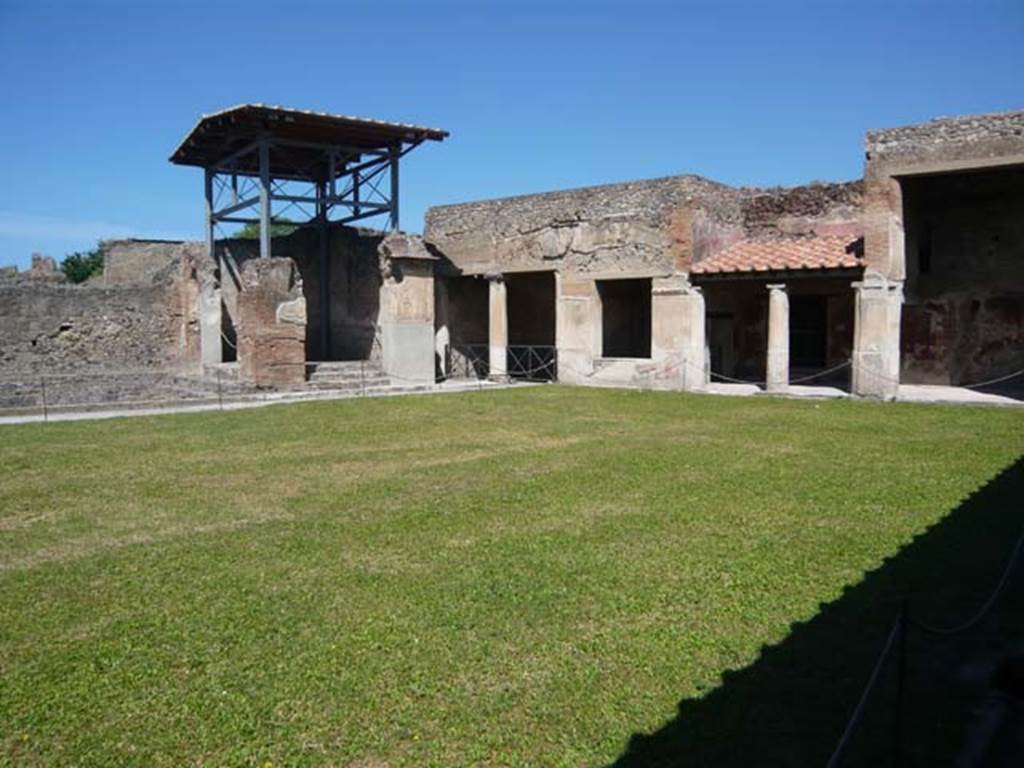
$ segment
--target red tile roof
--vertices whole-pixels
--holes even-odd
[[[736,242],[722,251],[695,264],[690,271],[695,274],[706,274],[820,270],[827,269],[858,268],[863,266],[861,238],[828,235],[820,236],[767,239],[747,239]]]

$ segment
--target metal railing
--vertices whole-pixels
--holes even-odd
[[[537,381],[557,381],[557,347],[550,345],[512,345],[507,348],[506,363],[507,375],[511,377]]]

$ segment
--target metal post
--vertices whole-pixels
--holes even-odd
[[[353,197],[352,210],[353,215],[359,216],[361,212],[360,199],[360,182],[359,171],[357,168],[352,175],[352,193]]]
[[[45,381],[45,376],[41,375],[40,378],[44,423],[48,423],[48,411],[46,390]]]
[[[329,251],[326,193],[326,185],[322,182],[318,182],[316,188],[319,243],[319,267],[320,289],[319,293],[320,305],[321,343],[320,360],[330,360],[331,337],[330,276]]]
[[[271,254],[271,192],[270,169],[270,144],[265,140],[260,142],[259,148],[260,198],[260,258],[270,258]]]
[[[390,168],[390,206],[391,212],[390,223],[392,231],[399,231],[399,166],[400,148],[397,144],[389,148]]]
[[[215,236],[214,229],[215,225],[214,212],[213,187],[214,173],[213,169],[205,168],[204,191],[206,204],[205,227],[205,237],[207,250],[207,254],[211,262],[217,262],[217,268],[219,274],[221,271],[222,267],[217,258],[215,250]]]
[[[239,201],[238,193],[237,174],[233,173],[231,175],[232,203],[232,206],[238,205]]]
[[[894,767],[901,768],[905,765],[905,728],[907,658],[907,637],[909,625],[909,601],[905,598],[901,604],[899,623],[899,632],[897,654],[897,683],[896,706],[894,734]]]

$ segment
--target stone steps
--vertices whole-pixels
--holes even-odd
[[[308,384],[309,388],[351,391],[388,390],[392,382],[377,363],[366,361],[332,361],[319,363],[311,367]]]

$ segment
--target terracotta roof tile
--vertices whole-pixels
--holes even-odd
[[[863,239],[846,236],[814,236],[810,237],[765,239],[760,240],[746,239],[735,243],[724,250],[694,265],[691,272],[697,274],[739,273],[852,268],[862,267]]]

